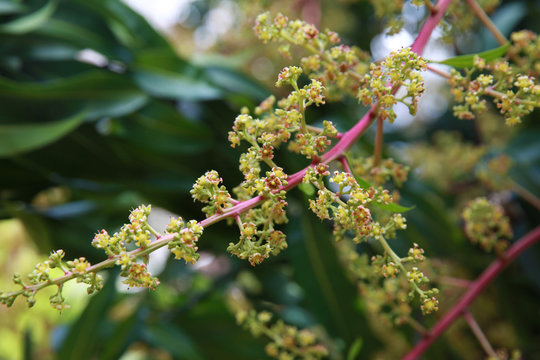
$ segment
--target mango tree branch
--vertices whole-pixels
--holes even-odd
[[[469,289],[461,298],[437,323],[429,332],[409,353],[404,356],[402,360],[413,360],[419,358],[431,345],[437,338],[439,338],[450,325],[463,314],[470,305],[497,276],[522,253],[530,247],[540,241],[540,225],[513,244],[502,257],[493,262],[471,285]]]
[[[339,159],[358,139],[370,125],[375,117],[378,104],[374,104],[371,108],[350,130],[343,134],[336,145],[321,157],[320,162],[327,163]],[[120,256],[112,256],[103,261],[90,266],[82,273],[76,272],[69,272],[62,276],[39,284],[26,286],[22,289],[18,291],[7,293],[2,293],[2,296],[7,296],[18,295],[26,291],[35,292],[45,287],[52,285],[60,285],[75,278],[81,277],[86,274],[95,273],[103,269],[114,266]],[[217,214],[211,216],[199,222],[199,225],[205,228],[226,218],[235,217],[261,204],[265,199],[264,195],[260,195],[250,199],[239,202]],[[416,40],[412,46],[412,50],[420,55],[423,51],[431,34],[448,6],[451,0],[440,0],[437,5],[439,11],[430,15],[424,24]],[[162,247],[167,245],[174,240],[176,233],[160,236],[147,247],[134,250],[127,253],[128,256],[134,258],[146,255]],[[301,182],[308,167],[303,169],[287,177],[287,185],[279,188],[276,192],[287,191],[295,187]]]

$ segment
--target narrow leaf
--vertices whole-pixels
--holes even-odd
[[[0,125],[0,158],[7,157],[37,149],[53,142],[64,136],[73,130],[83,122],[85,118],[85,113],[80,113],[72,117],[54,122],[32,124],[10,125]]]
[[[0,31],[5,33],[14,34],[22,34],[30,32],[42,26],[51,16],[54,12],[58,4],[57,0],[52,0],[38,10],[30,14],[16,19],[0,27]]]
[[[151,70],[141,70],[135,71],[134,80],[143,90],[152,95],[163,98],[170,99],[199,100],[206,100],[215,99],[219,97],[221,93],[219,89],[202,80],[192,78],[165,71]]]
[[[460,68],[473,67],[473,61],[475,55],[483,59],[487,62],[489,62],[501,57],[506,53],[510,45],[510,43],[505,44],[505,45],[486,51],[474,54],[463,55],[455,57],[441,61],[433,61],[431,62],[443,64],[451,66],[455,68]]]
[[[361,339],[360,337],[356,339],[350,347],[347,356],[347,360],[353,360],[357,359],[363,344],[362,337]]]
[[[314,186],[309,183],[300,183],[298,186],[299,190],[300,190],[306,195],[309,197],[313,196],[314,193],[315,195],[316,190]]]
[[[415,208],[413,207],[415,206],[410,207],[407,207],[393,203],[386,204],[382,204],[374,202],[372,202],[372,204],[382,209],[395,213],[401,213],[409,211]]]
[[[354,176],[354,177],[357,182],[361,188],[366,189],[368,189],[373,186],[367,181],[355,175]]]

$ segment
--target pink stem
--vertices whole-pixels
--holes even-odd
[[[438,75],[447,79],[450,79],[451,77],[450,73],[447,72],[439,69],[430,65],[427,65],[427,69],[432,72]]]
[[[345,156],[341,156],[339,159],[339,160],[343,167],[346,172],[351,175],[354,176],[346,157]]]
[[[431,14],[426,21],[421,29],[419,34],[411,47],[411,50],[418,54],[422,53],[433,31],[440,21],[451,1],[452,0],[439,0],[436,6],[437,12]]]
[[[511,263],[523,252],[540,240],[540,225],[512,245],[502,258],[496,260],[471,284],[470,288],[453,307],[452,309],[445,314],[429,332],[427,336],[416,345],[409,353],[404,356],[402,360],[413,360],[418,358],[423,352],[427,350],[432,343],[458,318],[463,315],[464,312],[468,307],[485,288]]]

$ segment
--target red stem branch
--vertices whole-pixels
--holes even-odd
[[[416,359],[429,348],[430,345],[458,318],[463,315],[464,312],[476,298],[500,273],[522,253],[540,240],[540,225],[516,242],[510,247],[503,257],[495,261],[471,284],[470,288],[453,307],[452,309],[445,314],[429,332],[429,334],[422,340],[407,354],[403,358],[403,360],[412,360]]]
[[[354,175],[346,157],[345,156],[341,156],[339,159],[339,160],[343,167],[346,172],[352,176],[354,176]]]
[[[452,0],[439,0],[436,6],[437,10],[436,12],[432,12],[424,24],[412,46],[411,45],[411,50],[416,53],[421,55],[433,31],[440,21],[451,1]]]
[[[500,360],[495,351],[489,342],[489,341],[479,325],[476,320],[469,311],[463,311],[463,316],[470,328],[487,355],[491,358],[489,359]]]

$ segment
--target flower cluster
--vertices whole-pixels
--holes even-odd
[[[15,274],[13,278],[14,283],[21,286],[21,290],[9,293],[0,293],[0,302],[10,307],[19,295],[25,296],[30,307],[36,302],[35,294],[43,288],[53,285],[57,285],[58,293],[50,298],[51,305],[58,310],[69,308],[62,295],[62,287],[65,282],[75,278],[78,283],[88,284],[87,291],[90,295],[103,287],[103,279],[97,272],[105,268],[116,265],[121,268],[121,276],[126,278],[122,281],[130,287],[143,287],[154,289],[159,285],[159,280],[150,274],[147,268],[148,254],[160,247],[167,244],[177,259],[181,258],[190,263],[195,262],[198,258],[196,243],[203,229],[196,221],[192,220],[183,228],[183,223],[181,219],[172,219],[167,229],[167,234],[174,234],[173,240],[154,246],[151,240],[151,235],[160,236],[147,222],[152,207],[143,205],[131,211],[129,218],[130,222],[122,226],[119,231],[111,235],[105,229],[98,232],[92,241],[92,246],[104,251],[108,259],[98,264],[92,265],[83,257],[68,261],[64,261],[65,254],[63,250],[58,250],[50,254],[47,261],[37,264],[34,269],[27,277],[29,283],[25,283],[21,275]],[[57,268],[62,270],[65,275],[54,278],[49,271]],[[129,252],[127,247],[137,247]],[[136,260],[142,257],[142,263]]]
[[[405,219],[399,214],[395,214],[388,220],[384,226],[373,220],[369,206],[374,205],[388,205],[394,200],[387,189],[370,187],[366,189],[361,187],[353,176],[348,173],[335,171],[330,180],[338,189],[334,192],[328,189],[324,183],[324,176],[329,174],[327,170],[328,166],[323,163],[308,169],[303,179],[304,183],[312,183],[318,189],[317,198],[309,201],[311,210],[321,219],[332,219],[334,223],[334,233],[337,238],[342,238],[346,231],[353,231],[355,235],[355,241],[360,242],[370,237],[377,238],[393,232],[397,229],[406,229]]]
[[[418,247],[416,243],[409,249],[407,257],[399,258],[389,247],[387,243],[383,242],[383,247],[387,249],[384,256],[379,255],[372,257],[371,264],[374,273],[385,279],[385,290],[388,292],[401,290],[401,295],[395,296],[393,300],[398,300],[403,303],[410,302],[414,297],[415,292],[420,296],[422,314],[429,314],[438,310],[438,306],[439,302],[436,296],[439,292],[438,288],[421,289],[420,285],[430,283],[429,278],[422,272],[418,266],[413,266],[424,261],[424,250]],[[394,307],[401,311],[400,316],[405,317],[410,314],[403,311],[407,310],[410,312],[407,306],[400,306],[398,302]],[[403,319],[398,316],[398,320],[403,321]],[[404,292],[407,292],[407,296],[404,296]],[[394,279],[396,281],[388,281]]]
[[[365,300],[370,314],[377,317],[378,321],[385,321],[389,318],[393,319],[393,323],[400,324],[405,323],[411,320],[412,309],[410,305],[416,291],[420,296],[420,307],[425,315],[437,310],[438,301],[435,296],[439,291],[435,289],[421,290],[420,285],[430,282],[417,265],[425,260],[424,251],[416,244],[410,249],[407,257],[394,259],[390,254],[372,256],[371,261],[366,253],[359,254],[350,239],[346,238],[342,241],[335,244],[340,261],[351,279],[356,282],[360,293]]]
[[[104,250],[108,256],[117,256],[127,252],[126,248],[126,244],[135,243],[137,247],[147,247],[150,243],[151,234],[150,229],[147,223],[147,219],[151,209],[151,207],[142,205],[132,211],[129,217],[130,223],[126,224],[121,227],[120,231],[111,236],[110,236],[106,230],[102,230],[96,235],[92,241],[92,245],[96,248]]]
[[[401,16],[403,3],[402,1],[386,0],[369,0],[374,9],[376,17],[380,19],[386,18],[386,22],[387,34],[390,35],[396,34],[403,28],[404,22]]]
[[[515,65],[517,72],[538,78],[540,75],[540,39],[537,34],[529,30],[523,30],[521,31],[512,33],[510,37],[512,43],[507,52],[507,57],[510,58]]]
[[[292,139],[289,148],[310,158],[318,156],[331,144],[330,138],[338,135],[337,131],[331,122],[325,121],[322,129],[308,126],[305,120],[305,109],[313,104],[317,105],[324,104],[324,88],[319,81],[313,80],[302,88],[298,87],[297,80],[303,69],[296,67],[287,67],[280,73],[277,85],[290,84],[294,89],[289,96],[278,102],[278,107],[274,109],[275,98],[272,96],[262,102],[254,111],[261,118],[254,118],[246,113],[240,115],[236,118],[232,130],[229,134],[229,139],[233,148],[245,140],[252,146],[240,156],[240,169],[246,179],[242,185],[245,189],[250,191],[250,195],[266,190],[271,191],[276,189],[264,189],[265,178],[261,178],[261,162],[272,168],[278,168],[274,161],[274,152],[276,148]]]
[[[317,337],[312,331],[305,329],[299,330],[295,327],[286,324],[281,320],[272,323],[272,314],[266,311],[263,311],[258,313],[254,310],[248,311],[242,310],[236,313],[237,322],[252,333],[255,337],[264,336],[270,339],[270,342],[266,345],[265,350],[268,356],[281,360],[305,359],[312,360],[324,358],[328,355],[328,350],[321,344],[317,343]]]
[[[175,259],[182,259],[187,263],[193,264],[198,260],[201,254],[197,253],[198,248],[196,244],[203,232],[203,228],[196,220],[191,220],[185,224],[182,218],[171,218],[169,223],[166,228],[166,234],[174,234],[174,239],[168,243],[168,247],[175,256]]]
[[[142,205],[131,212],[129,217],[130,223],[122,226],[119,232],[109,236],[106,230],[101,230],[94,238],[92,242],[92,246],[104,250],[107,255],[116,259],[115,264],[121,267],[121,276],[126,277],[123,282],[129,286],[136,287],[145,287],[153,289],[159,284],[158,279],[149,273],[146,266],[147,258],[143,259],[145,263],[141,264],[137,263],[136,256],[131,255],[128,251],[127,246],[132,243],[139,248],[144,250],[150,245],[151,241],[152,229],[147,222],[151,209],[150,205],[146,206]]]
[[[484,184],[491,189],[496,191],[510,188],[512,183],[512,182],[508,175],[508,172],[512,165],[512,159],[508,155],[502,154],[489,159],[477,169],[476,174],[477,178]]]
[[[330,186],[333,190],[327,189],[323,178],[330,175],[327,164],[318,164],[308,168],[303,179],[304,183],[311,183],[318,189],[317,198],[309,201],[311,210],[321,219],[334,220],[334,234],[337,240],[347,242],[349,231],[354,235],[352,241],[358,243],[369,238],[377,240],[382,246],[384,250],[384,256],[375,256],[371,259],[370,272],[355,262],[359,259],[357,255],[344,256],[347,267],[352,267],[360,273],[356,276],[364,281],[368,280],[371,285],[379,281],[375,278],[384,278],[384,284],[390,288],[378,289],[374,292],[384,293],[389,291],[393,293],[388,297],[397,309],[414,297],[414,293],[418,294],[422,302],[421,308],[425,315],[437,310],[438,301],[435,296],[438,292],[436,288],[423,290],[418,286],[430,281],[415,265],[407,269],[408,264],[417,264],[424,260],[423,250],[416,244],[409,251],[408,257],[402,258],[398,257],[388,244],[385,238],[395,238],[397,230],[407,229],[406,220],[400,213],[394,213],[390,216],[386,216],[382,223],[374,219],[373,214],[381,210],[392,212],[392,206],[393,198],[386,189],[360,186],[354,176],[348,172],[335,171],[330,178]],[[400,311],[408,310],[408,305],[404,305]]]
[[[217,213],[222,213],[224,209],[233,205],[231,197],[225,186],[219,184],[223,181],[215,170],[206,172],[203,176],[198,178],[191,191],[193,199],[201,202],[207,204],[202,210],[208,217]]]
[[[490,356],[485,360],[522,360],[523,358],[520,350],[513,350],[509,353],[510,352],[506,349],[497,349],[496,352],[496,356]]]
[[[244,141],[251,145],[240,157],[240,170],[244,176],[244,180],[234,191],[238,200],[231,199],[224,187],[217,188],[221,180],[216,172],[211,172],[200,178],[192,191],[194,199],[211,204],[204,209],[210,209],[209,216],[225,209],[215,205],[214,197],[218,190],[227,195],[230,202],[246,200],[255,195],[263,197],[264,201],[261,207],[236,215],[236,220],[241,235],[238,242],[229,244],[228,251],[243,259],[248,259],[252,265],[258,264],[271,255],[276,255],[287,246],[284,234],[274,226],[287,222],[285,192],[281,190],[288,185],[287,177],[282,168],[276,165],[274,151],[283,143],[289,142],[289,149],[316,161],[331,143],[331,138],[338,137],[338,132],[330,121],[323,121],[322,129],[305,124],[305,109],[312,105],[320,105],[325,103],[325,88],[320,81],[313,79],[303,87],[298,86],[299,78],[303,71],[300,67],[291,66],[283,69],[279,74],[276,86],[290,85],[293,89],[289,95],[276,103],[274,95],[266,99],[253,111],[259,118],[252,117],[246,109],[235,120],[229,139],[233,148]],[[263,172],[264,165],[271,169]]]
[[[465,232],[470,241],[475,244],[479,244],[485,251],[490,251],[494,248],[499,251],[504,250],[508,241],[513,235],[509,220],[504,214],[504,210],[501,206],[491,202],[485,198],[481,197],[470,202],[462,212],[462,216],[465,222]]]
[[[48,259],[44,262],[37,264],[32,272],[27,275],[28,282],[26,283],[21,275],[17,273],[13,275],[13,283],[21,287],[21,291],[10,293],[0,293],[0,303],[10,306],[20,294],[26,298],[28,306],[31,307],[36,303],[36,293],[46,286],[54,284],[58,285],[58,289],[57,293],[49,298],[50,305],[57,310],[61,311],[70,307],[66,302],[62,294],[62,282],[57,280],[76,278],[78,283],[83,283],[88,285],[87,289],[88,295],[98,291],[103,287],[103,278],[99,275],[92,271],[91,264],[83,257],[70,261],[64,262],[65,252],[60,249],[51,253]],[[51,270],[56,268],[61,269],[65,275],[59,278],[53,278],[51,274]]]
[[[236,119],[232,130],[229,134],[229,138],[234,146],[242,140],[246,141],[252,145],[247,151],[240,156],[240,170],[244,175],[244,181],[233,190],[239,200],[246,200],[255,195],[263,196],[265,200],[259,208],[251,209],[236,217],[241,236],[237,243],[230,243],[227,250],[242,259],[248,259],[253,266],[259,264],[271,255],[276,255],[287,246],[284,233],[274,228],[277,225],[287,223],[285,193],[281,189],[287,185],[287,176],[282,169],[274,163],[274,149],[290,138],[291,134],[304,128],[303,111],[299,112],[300,106],[287,106],[280,102],[280,108],[272,109],[276,98],[270,97],[261,103],[256,112],[263,117],[255,120],[249,114],[241,114]],[[283,70],[278,81],[296,85],[297,78],[301,72],[300,68],[291,67]],[[307,90],[302,89],[302,95],[296,97],[295,103],[301,102],[303,107],[306,106]],[[271,168],[262,176],[262,162]],[[309,135],[306,131],[305,136]]]
[[[259,264],[271,255],[277,255],[288,246],[286,240],[285,234],[281,231],[274,228],[276,224],[283,224],[288,221],[285,210],[287,203],[284,198],[284,194],[276,195],[271,194],[266,202],[262,204],[260,208],[252,209],[241,215],[237,216],[237,224],[240,230],[240,238],[238,243],[230,243],[227,250],[242,259],[248,259],[252,266]]]
[[[457,183],[465,182],[471,180],[476,165],[482,158],[486,152],[485,146],[479,146],[463,141],[458,133],[444,132],[436,132],[433,137],[433,145],[419,144],[411,146],[407,151],[407,156],[412,165],[417,168],[421,176],[434,184],[441,189],[448,190]],[[451,168],[447,165],[451,163]]]
[[[363,77],[364,86],[358,91],[358,97],[364,105],[374,104],[378,104],[378,115],[383,118],[393,122],[397,116],[392,107],[399,102],[403,103],[408,107],[410,114],[415,115],[417,110],[417,104],[420,96],[425,90],[423,79],[419,72],[426,70],[426,61],[408,48],[403,48],[399,50],[391,53],[379,64],[372,63],[370,66],[370,72]],[[395,96],[395,92],[399,86],[402,86],[403,95],[399,97]]]
[[[478,25],[478,19],[476,14],[471,9],[469,4],[465,1],[452,1],[449,6],[443,17],[444,20],[438,24],[442,27],[444,38],[448,41],[453,39]],[[483,11],[489,14],[493,12],[499,6],[500,0],[476,0],[476,2]]]
[[[507,60],[502,59],[489,63],[475,55],[474,62],[474,67],[463,74],[454,69],[451,72],[450,82],[455,100],[458,104],[453,107],[454,115],[461,119],[475,119],[475,113],[480,113],[486,111],[486,101],[482,97],[486,95],[492,96],[496,106],[504,117],[507,125],[515,125],[521,123],[521,119],[533,111],[535,107],[540,107],[540,85],[536,83],[536,79],[532,76],[519,73]],[[473,78],[474,73],[478,75]]]
[[[396,162],[393,158],[388,158],[384,159],[377,165],[375,166],[374,157],[370,156],[371,157],[355,157],[351,159],[351,168],[354,173],[361,178],[375,185],[380,186],[384,185],[387,181],[392,180],[395,185],[399,187],[407,180],[410,167],[404,165]]]
[[[268,13],[264,13],[258,16],[254,29],[257,36],[265,42],[274,41],[282,43],[278,50],[284,55],[290,57],[290,44],[301,46],[312,54],[301,59],[302,67],[309,73],[311,78],[321,82],[327,88],[331,97],[341,97],[344,91],[354,95],[358,89],[360,76],[368,70],[369,54],[357,48],[344,45],[336,45],[341,41],[338,34],[328,30],[320,31],[313,25],[299,20],[289,21],[287,17],[281,14],[272,19]]]

